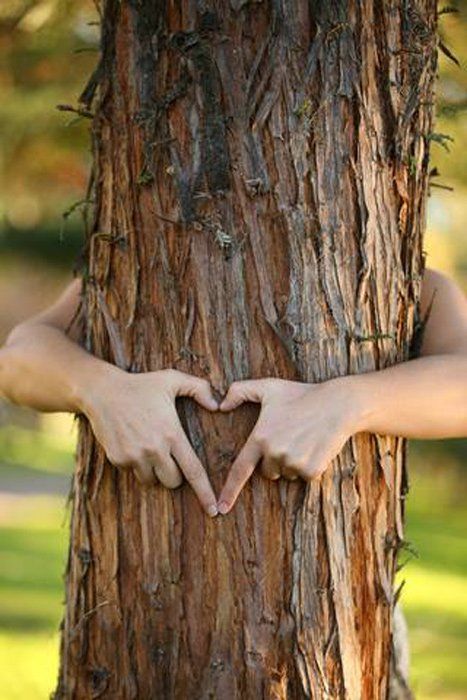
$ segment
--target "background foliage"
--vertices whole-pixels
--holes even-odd
[[[0,341],[15,323],[49,304],[71,277],[71,268],[82,243],[80,216],[90,164],[89,121],[71,111],[59,111],[55,105],[77,106],[77,100],[96,62],[99,13],[92,0],[11,0],[0,4],[0,86],[2,97],[0,108]],[[0,403],[0,700],[36,700],[47,698],[55,683],[58,652],[58,630],[63,604],[62,573],[65,567],[68,516],[65,505],[73,464],[74,439],[72,419],[66,414],[41,415]],[[462,510],[467,490],[466,466],[467,444],[464,439],[410,444],[411,487],[408,500],[407,547],[401,558],[400,580],[405,579],[402,601],[410,627],[413,685],[418,699],[458,700],[467,697],[467,560],[466,517]],[[457,65],[441,53],[437,100],[437,115],[430,166],[434,169],[429,204],[429,223],[425,241],[427,264],[453,275],[467,292],[467,237],[465,232],[467,177],[467,76],[465,68],[467,38],[465,2],[456,2],[440,18],[440,38],[461,64]]]

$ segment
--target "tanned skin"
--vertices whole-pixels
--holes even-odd
[[[444,274],[429,268],[424,273],[420,309],[424,317],[433,298],[424,333],[420,356],[386,369],[346,376],[315,384],[267,378],[234,382],[219,406],[213,395],[209,381],[171,369],[136,374],[127,372],[88,353],[77,342],[77,324],[70,324],[79,309],[81,281],[75,278],[53,305],[14,327],[0,351],[0,393],[14,403],[45,412],[67,411],[86,415],[110,462],[118,468],[132,468],[140,482],[149,487],[158,481],[168,488],[177,488],[185,479],[189,481],[206,512],[211,516],[231,510],[241,490],[257,466],[265,477],[312,480],[320,477],[351,435],[363,431],[423,439],[467,436],[467,299],[457,284]],[[260,403],[260,413],[253,430],[232,465],[220,495],[216,497],[206,473],[183,430],[175,406],[176,396],[189,396],[209,411],[232,411],[244,402]]]

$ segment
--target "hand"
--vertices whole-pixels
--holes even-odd
[[[233,382],[220,406],[220,410],[227,412],[248,401],[261,403],[260,415],[252,432],[233,464],[218,500],[219,512],[225,514],[232,508],[241,490],[260,460],[262,474],[271,480],[283,476],[288,479],[295,479],[299,476],[308,481],[319,477],[342,448],[346,441],[357,429],[357,411],[348,388],[348,377],[315,384],[310,384],[271,378]]]
[[[219,405],[212,395],[209,381],[172,369],[136,374],[131,374],[109,365],[109,371],[105,373],[87,394],[85,413],[90,421],[94,434],[103,447],[110,462],[120,468],[132,468],[142,485],[156,484],[158,478],[165,487],[173,489],[182,484],[184,475],[192,486],[206,512],[212,516],[217,514],[216,497],[204,468],[195,453],[182,427],[175,406],[175,399],[178,395],[191,397],[207,410],[216,411]]]

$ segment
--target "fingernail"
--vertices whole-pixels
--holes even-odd
[[[218,509],[216,505],[210,505],[207,510],[208,514],[213,517],[217,515],[218,513]]]
[[[228,512],[229,508],[228,504],[224,501],[221,501],[218,505],[218,509],[219,513],[224,514],[225,514]]]

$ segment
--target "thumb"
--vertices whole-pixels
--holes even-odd
[[[238,381],[231,384],[226,395],[222,401],[219,407],[221,411],[229,411],[234,409],[243,403],[249,401],[259,403],[261,403],[264,397],[265,389],[265,380],[257,379],[259,380],[248,380]]]
[[[183,373],[180,373],[180,381],[177,392],[177,395],[182,396],[188,396],[194,399],[202,406],[208,410],[213,411],[218,411],[219,405],[212,392],[211,386],[208,380]]]

